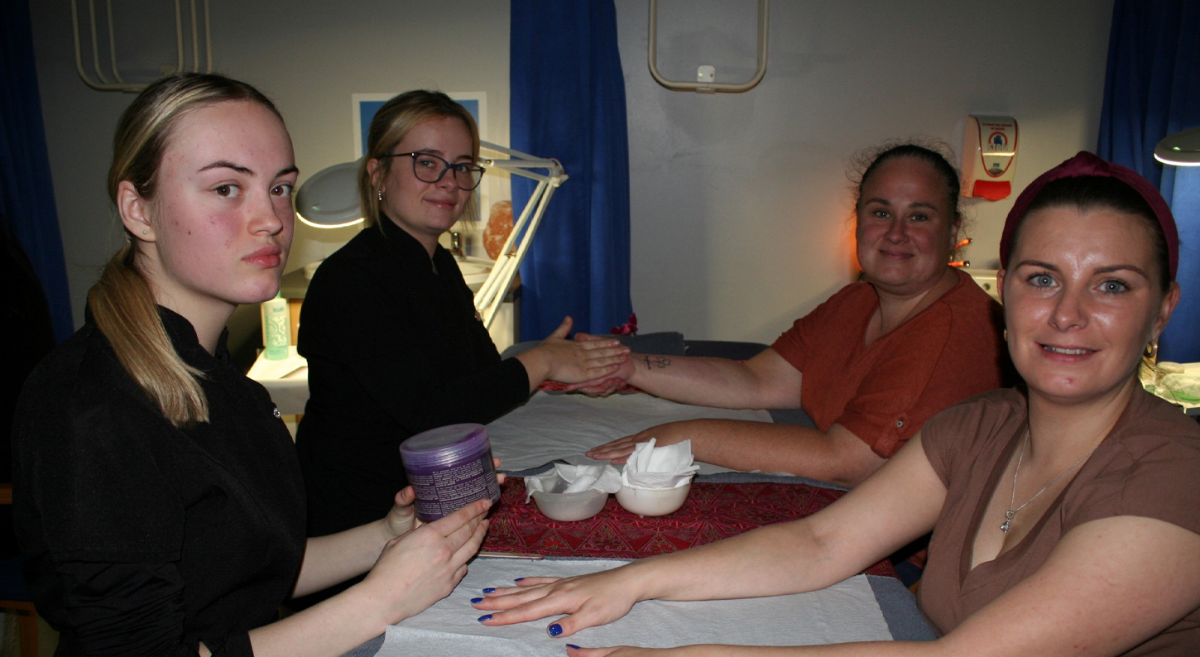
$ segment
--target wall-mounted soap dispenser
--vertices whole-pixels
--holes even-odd
[[[993,201],[1008,197],[1012,192],[1011,184],[1015,172],[1018,144],[1018,126],[1015,118],[1003,116],[969,115],[967,119],[964,134],[962,174],[962,195],[966,197],[978,197]]]

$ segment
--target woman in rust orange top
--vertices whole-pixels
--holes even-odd
[[[965,398],[1002,385],[1003,350],[1000,339],[999,306],[965,274],[947,265],[963,219],[958,209],[959,179],[955,170],[940,153],[911,143],[885,148],[868,161],[856,190],[856,250],[865,280],[848,285],[808,315],[800,319],[769,348],[744,364],[726,359],[632,356],[616,375],[650,393],[680,402],[729,408],[804,409],[816,427],[726,420],[697,420],[660,425],[593,449],[588,456],[622,463],[636,444],[654,437],[660,446],[690,439],[696,459],[740,470],[783,472],[853,486],[875,471],[918,431],[927,418]],[[605,387],[593,385],[585,390],[603,391]]]
[[[1142,390],[1137,374],[1142,354],[1161,335],[1179,298],[1177,233],[1170,210],[1156,189],[1131,170],[1083,152],[1034,181],[1015,202],[1000,245],[1008,347],[1026,388],[987,392],[937,415],[875,475],[822,512],[796,522],[774,525],[706,546],[635,562],[622,568],[566,580],[524,579],[521,587],[494,592],[475,606],[493,612],[484,624],[502,624],[567,613],[548,628],[552,636],[568,636],[585,627],[613,621],[642,599],[691,600],[767,596],[815,590],[846,578],[915,537],[934,530],[918,604],[941,638],[927,643],[865,643],[787,648],[695,646],[673,649],[672,654],[930,655],[1189,656],[1200,654],[1200,444],[1200,426],[1176,408]],[[568,650],[571,657],[643,654],[637,649]]]

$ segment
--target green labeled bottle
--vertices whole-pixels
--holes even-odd
[[[266,358],[270,360],[282,360],[287,358],[289,354],[290,336],[290,315],[288,301],[279,294],[274,298],[261,304],[263,330]]]

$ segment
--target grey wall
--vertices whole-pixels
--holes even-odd
[[[1017,0],[1002,3],[960,0],[924,0],[920,2],[777,0],[771,6],[769,69],[763,82],[748,93],[705,95],[667,91],[652,80],[647,64],[647,3],[643,0],[617,0],[620,44],[628,97],[632,188],[633,301],[642,330],[680,330],[689,338],[770,340],[852,278],[855,265],[846,163],[856,151],[888,139],[922,135],[944,139],[959,152],[965,116],[974,112],[1016,116],[1021,130],[1015,187],[1019,191],[1037,175],[1081,149],[1094,149],[1098,130],[1112,2],[1105,0]],[[748,0],[661,0],[658,21],[658,68],[667,79],[694,80],[698,64],[716,65],[718,81],[747,81],[755,69],[756,5]],[[976,266],[996,266],[1000,229],[1013,199],[996,202],[969,202],[976,240],[965,255]]]
[[[758,88],[737,96],[669,92],[652,81],[646,64],[647,0],[616,0],[629,112],[632,190],[633,300],[643,330],[680,330],[691,338],[769,340],[854,276],[846,162],[855,151],[888,138],[922,134],[946,139],[958,150],[965,114],[1010,113],[1021,123],[1021,145],[1016,187],[1080,149],[1095,147],[1111,7],[1111,0],[1016,0],[1005,3],[953,0],[915,2],[779,0],[772,4],[770,68]],[[507,142],[509,4],[502,0],[360,0],[324,1],[212,0],[214,58],[219,71],[255,84],[278,102],[292,133],[302,178],[353,156],[350,94],[395,92],[420,87],[488,93],[488,139]],[[51,164],[77,321],[98,268],[121,243],[104,188],[113,126],[132,95],[90,90],[76,74],[68,1],[30,3]],[[715,64],[719,81],[746,80],[754,69],[755,5],[751,0],[662,0],[659,19],[659,67],[668,78],[691,79],[698,64]],[[120,60],[132,68],[154,68],[170,44],[157,35],[170,28],[171,17],[146,0],[116,3]],[[1011,200],[972,204],[977,241],[966,254],[976,265],[994,265],[1000,227]],[[289,269],[319,259],[350,237],[354,229],[323,232],[299,228]],[[501,184],[493,184],[492,199],[505,195]]]

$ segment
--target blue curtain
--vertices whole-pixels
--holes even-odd
[[[1152,158],[1155,145],[1168,134],[1200,125],[1200,5],[1200,0],[1115,0],[1110,38],[1105,93],[1097,155],[1133,169],[1158,186],[1171,206],[1178,225],[1181,244],[1177,278],[1183,293],[1172,320],[1160,340],[1160,359],[1182,362],[1200,361],[1200,168],[1163,165]]]
[[[0,0],[0,110],[0,205],[43,287],[58,341],[63,340],[74,331],[67,279],[43,125],[33,49],[28,0]]]
[[[576,330],[601,333],[626,322],[631,311],[630,288],[629,172],[624,81],[618,50],[615,7],[612,0],[557,2],[511,0],[511,144],[517,150],[559,160],[570,178],[556,192],[521,268],[522,288],[521,337],[526,340],[543,338],[558,326],[565,314],[574,317]],[[513,177],[514,211],[524,206],[534,187],[534,182]]]

